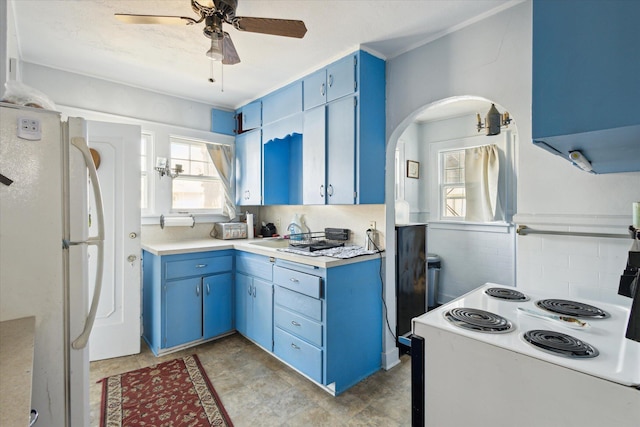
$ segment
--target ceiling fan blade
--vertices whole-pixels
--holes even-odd
[[[121,13],[116,13],[115,16],[120,22],[131,24],[151,24],[188,25],[200,22],[190,17],[172,16],[150,15],[123,14]]]
[[[224,32],[223,45],[223,57],[222,64],[227,65],[233,65],[239,63],[240,59],[233,43],[228,33]]]
[[[303,38],[307,31],[306,27],[303,21],[297,20],[277,19],[269,18],[241,17],[237,17],[233,24],[236,29],[243,31],[282,36],[299,38]]]

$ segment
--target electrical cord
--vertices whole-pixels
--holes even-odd
[[[384,313],[386,325],[388,330],[393,337],[397,343],[397,338],[395,333],[393,332],[389,322],[387,305],[384,296],[384,285],[382,263],[382,252],[371,237],[373,230],[367,228],[366,232],[367,238],[376,250],[379,255],[380,264],[379,269],[379,274],[381,286],[381,298],[383,303],[384,309]]]

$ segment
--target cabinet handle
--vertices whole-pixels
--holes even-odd
[[[294,283],[298,283],[299,281],[298,279],[294,278],[290,278],[289,280]]]
[[[330,197],[333,196],[333,188],[331,184],[328,186],[328,190],[327,193]]]
[[[207,296],[208,295],[210,294],[210,287],[209,283],[206,283]]]
[[[207,264],[196,264],[196,268],[202,268],[207,267]]]
[[[200,285],[197,285],[196,288],[196,295],[199,296],[200,296]]]
[[[329,77],[329,87],[332,87],[333,83],[333,81],[334,79],[332,74],[330,74]]]
[[[322,83],[321,85],[320,92],[322,96],[325,96],[325,83]]]
[[[248,295],[250,295],[251,297],[252,293],[252,286],[253,288],[252,284],[248,289]]]
[[[291,343],[291,347],[296,350],[300,350],[300,347],[296,345],[293,343]]]
[[[324,184],[320,185],[320,197],[323,198],[324,198],[324,185],[322,185]]]
[[[292,325],[297,327],[301,326],[298,322],[294,321],[291,321],[291,323]]]

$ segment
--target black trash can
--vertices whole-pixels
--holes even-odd
[[[441,261],[440,257],[436,254],[428,253],[427,260],[428,288],[427,306],[429,310],[430,309],[434,308],[438,305],[437,300],[438,288],[439,276],[441,268]]]

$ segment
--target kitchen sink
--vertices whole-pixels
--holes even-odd
[[[263,240],[250,242],[251,245],[253,245],[270,248],[285,248],[289,246],[289,240],[285,239],[267,239]]]

